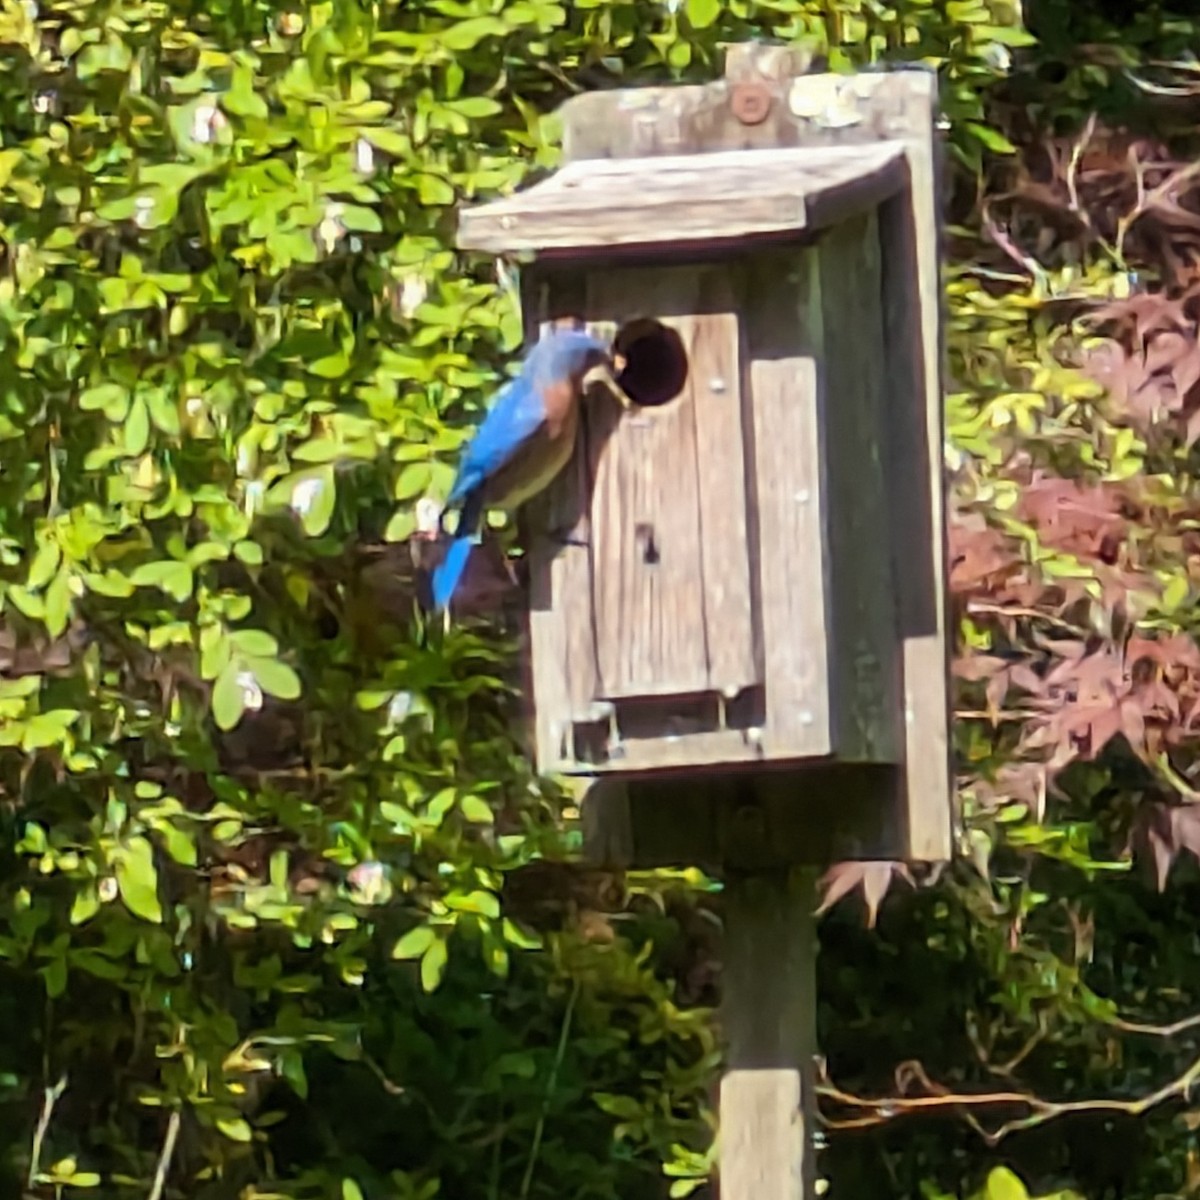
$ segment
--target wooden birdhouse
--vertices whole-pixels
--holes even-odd
[[[546,323],[573,319],[612,341],[625,363],[619,379],[628,407],[600,382],[589,390],[573,463],[523,514],[531,577],[530,643],[538,768],[612,783],[605,793],[625,814],[602,834],[613,856],[641,863],[721,860],[736,851],[788,861],[835,855],[939,860],[950,856],[951,817],[948,709],[933,75],[911,70],[853,76],[797,74],[787,50],[757,46],[731,49],[725,79],[712,85],[587,93],[563,106],[566,165],[533,188],[461,214],[460,246],[521,257],[523,301],[531,340]]]

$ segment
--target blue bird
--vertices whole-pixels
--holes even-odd
[[[435,610],[445,612],[459,584],[487,508],[512,511],[550,484],[570,460],[575,443],[583,379],[594,366],[610,364],[609,350],[599,340],[581,330],[559,327],[548,331],[527,355],[519,375],[501,389],[492,408],[462,453],[455,481],[447,499],[446,510],[459,509],[458,525],[445,557],[432,574],[432,596]]]

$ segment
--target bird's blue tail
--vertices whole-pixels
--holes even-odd
[[[435,610],[439,612],[445,611],[461,580],[472,549],[473,539],[470,535],[456,537],[452,542],[445,557],[434,570],[432,577],[432,596]]]

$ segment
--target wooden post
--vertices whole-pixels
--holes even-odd
[[[815,1158],[814,1154],[816,1021],[816,869],[802,867],[766,873],[728,873],[726,878],[722,1018],[727,1047],[726,1071],[720,1090],[719,1190],[722,1200],[812,1200],[815,1196]]]

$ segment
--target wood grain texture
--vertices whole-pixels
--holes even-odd
[[[818,364],[824,352],[818,251],[803,250],[787,256],[757,257],[747,265],[744,288],[750,413],[753,514],[767,707],[762,749],[769,758],[823,756],[832,751],[827,652],[828,606],[824,531],[826,510],[825,483],[821,463],[821,426],[825,397],[819,386]]]
[[[532,683],[535,700],[534,724],[537,764],[542,773],[560,770],[574,763],[574,719],[591,719],[598,678],[595,646],[591,623],[591,568],[586,539],[588,535],[587,503],[588,487],[586,457],[578,452],[552,485],[527,504],[520,514],[529,560],[529,637]],[[523,288],[527,340],[531,342],[552,322],[543,318],[552,308],[553,298],[544,282],[531,278]],[[551,533],[568,528],[584,544],[563,546]]]
[[[903,707],[893,562],[892,518],[885,459],[884,377],[886,361],[882,312],[882,280],[878,223],[874,213],[849,219],[830,230],[819,246],[826,401],[823,414],[828,486],[827,559],[830,564],[830,685],[835,749],[840,761],[903,762]],[[905,570],[919,569],[919,562],[905,566]]]
[[[817,1121],[815,1098],[816,1002],[815,870],[800,867],[791,871],[745,875],[730,873],[725,889],[721,1023],[726,1039],[726,1070],[720,1087],[719,1181],[722,1200],[810,1200],[814,1197],[815,1165],[811,1137]]]
[[[938,293],[930,288],[929,275],[937,276],[936,216],[917,192],[901,195],[881,209],[880,220],[888,252],[884,265],[884,317],[888,350],[889,491],[892,497],[893,548],[903,660],[906,753],[905,794],[908,857],[921,861],[941,861],[951,857],[955,824],[952,756],[949,742],[950,672],[945,589],[945,539],[942,458],[944,432],[939,375],[940,356]]]
[[[563,131],[564,157],[567,163],[608,159],[625,159],[772,148],[866,146],[893,139],[908,143],[911,137],[931,139],[932,129],[921,128],[936,91],[936,74],[931,70],[909,66],[886,72],[797,74],[766,80],[775,100],[764,123],[747,127],[732,112],[730,80],[718,80],[708,84],[596,91],[571,97],[559,110]]]
[[[896,145],[808,150],[761,150],[712,153],[700,161],[692,155],[656,159],[650,168],[644,159],[587,161],[568,165],[546,180],[514,196],[460,212],[458,242],[463,248],[502,252],[668,243],[686,240],[739,237],[818,228],[849,213],[877,206],[903,184],[903,151]]]
[[[747,557],[743,452],[738,374],[738,329],[727,272],[716,268],[689,267],[595,272],[589,275],[588,317],[615,326],[651,314],[678,333],[690,359],[688,379],[680,396],[665,405],[627,411],[593,456],[592,533],[594,614],[602,696],[607,699],[741,689],[759,681]],[[587,415],[590,445],[592,414]]]

